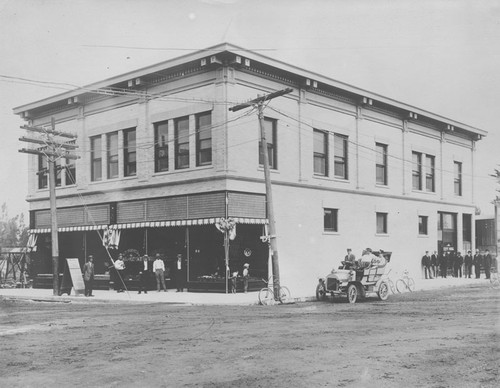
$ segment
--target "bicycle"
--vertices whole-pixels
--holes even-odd
[[[399,293],[406,292],[404,291],[409,291],[411,292],[415,290],[415,284],[414,280],[410,276],[408,270],[404,270],[401,278],[399,278],[396,282],[396,288]]]
[[[285,286],[280,286],[276,293],[274,290],[275,288],[272,281],[272,276],[267,281],[267,286],[261,289],[258,295],[260,305],[272,305],[277,301],[282,304],[287,303],[291,299],[291,295],[289,289]],[[264,279],[261,280],[266,283]]]
[[[387,274],[384,275],[384,278],[387,283],[392,294],[396,294],[396,290],[397,291],[394,283],[390,277],[389,279],[389,274],[392,270],[392,269],[388,271]]]

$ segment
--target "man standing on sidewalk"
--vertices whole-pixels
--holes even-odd
[[[437,251],[433,251],[435,252],[431,255],[431,271],[432,269],[431,275],[435,278],[437,278],[438,274],[438,258]]]
[[[177,259],[175,269],[176,267],[175,278],[177,291],[175,292],[183,292],[184,285],[183,282],[183,271],[182,258],[182,254],[177,254]]]
[[[465,271],[465,277],[467,278],[471,278],[472,268],[473,259],[472,256],[470,249],[464,259]]]
[[[480,278],[480,274],[482,263],[482,257],[480,253],[479,249],[476,249],[476,252],[474,256],[473,261],[475,273],[476,280]]]
[[[165,275],[164,277],[165,266],[163,261],[161,258],[159,253],[156,254],[156,259],[153,264],[153,272],[155,273],[157,285],[157,291],[160,292],[160,282],[165,292],[167,292],[167,290],[165,284]]]
[[[491,269],[492,259],[488,249],[486,249],[484,259],[483,257],[484,272],[485,270],[486,279],[490,279],[490,275]]]
[[[92,255],[88,255],[88,261],[85,263],[83,272],[83,276],[85,287],[85,296],[88,297],[93,297],[92,293],[93,289],[94,271],[94,260]]]
[[[432,276],[430,271],[431,263],[431,259],[427,250],[422,258],[422,266],[424,267],[425,275],[425,279],[432,279]]]

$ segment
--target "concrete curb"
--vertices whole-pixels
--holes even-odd
[[[214,306],[218,305],[235,306],[249,306],[258,305],[258,292],[253,292],[246,294],[228,294],[180,293],[170,292],[166,294],[148,293],[147,297],[139,297],[134,295],[134,293],[126,294],[117,294],[112,291],[97,291],[95,296],[92,298],[81,296],[56,296],[52,295],[52,290],[42,289],[16,289],[0,288],[0,300],[43,302],[53,303],[102,304],[116,305],[123,304],[163,304],[175,306]],[[444,288],[463,287],[471,285],[479,285],[490,286],[489,281],[483,278],[481,279],[447,278],[443,279],[416,279],[416,288],[415,292],[422,291],[436,291]],[[315,295],[309,296],[300,296],[292,298],[289,304],[316,301]]]

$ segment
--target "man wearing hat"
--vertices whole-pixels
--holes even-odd
[[[85,263],[83,272],[83,276],[85,287],[85,296],[88,297],[93,297],[92,293],[93,289],[94,271],[94,262],[93,255],[89,255],[88,257],[88,261]]]
[[[242,275],[243,274],[244,289],[244,293],[247,293],[248,291],[248,286],[249,272],[248,267],[249,269],[249,264],[247,263],[245,263],[243,267],[244,267],[243,271]]]

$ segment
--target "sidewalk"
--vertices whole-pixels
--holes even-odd
[[[146,294],[139,294],[135,291],[120,293],[114,291],[100,290],[93,291],[95,297],[75,296],[73,290],[71,295],[53,296],[52,289],[12,288],[0,288],[0,299],[13,299],[52,302],[73,303],[109,303],[113,304],[132,303],[162,303],[180,305],[236,305],[245,306],[258,304],[258,292],[240,293],[235,294],[186,292],[178,293],[173,290],[165,292],[150,291]],[[455,278],[449,277],[448,278],[426,279],[415,279],[416,291],[427,290],[434,290],[442,288],[481,284],[489,286],[489,280],[484,278],[478,279]],[[316,283],[310,285],[310,290],[301,292],[290,287],[294,303],[315,300],[315,291]]]

